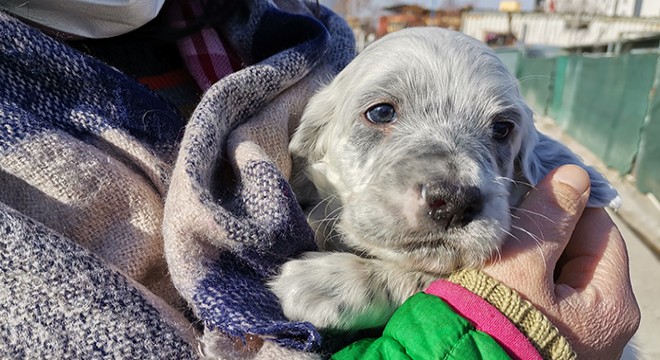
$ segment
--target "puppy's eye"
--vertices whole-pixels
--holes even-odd
[[[510,134],[514,126],[514,123],[510,121],[498,121],[491,124],[492,131],[492,137],[497,140],[503,140],[507,138]]]
[[[396,112],[394,108],[391,104],[382,103],[380,104],[376,104],[366,111],[365,115],[368,120],[373,123],[377,124],[381,124],[390,123],[396,120]]]

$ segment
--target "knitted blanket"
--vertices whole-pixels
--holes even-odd
[[[215,84],[205,93],[189,121],[182,118],[172,105],[119,71],[80,53],[5,14],[0,13],[0,271],[0,323],[0,358],[195,358],[201,356],[218,357],[251,356],[255,358],[309,358],[323,345],[320,335],[309,323],[288,322],[265,282],[287,258],[315,248],[313,236],[287,182],[290,171],[287,141],[307,100],[321,84],[339,71],[354,56],[353,35],[346,23],[327,9],[299,1],[247,1],[220,29],[247,66]],[[253,334],[266,341],[261,345],[244,347]]]

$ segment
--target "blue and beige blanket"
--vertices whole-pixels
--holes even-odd
[[[183,118],[174,106],[132,78],[6,14],[0,12],[0,320],[0,358],[102,358],[107,357],[177,359],[208,357],[231,358],[247,351],[252,358],[316,358],[323,341],[311,324],[286,321],[273,294],[263,284],[288,257],[315,248],[314,239],[287,181],[290,171],[287,141],[309,96],[353,57],[353,35],[344,21],[323,7],[300,1],[254,1],[248,1],[219,29],[248,66],[213,85],[204,95],[190,118]]]

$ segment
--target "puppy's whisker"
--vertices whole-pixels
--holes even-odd
[[[494,181],[498,183],[502,183],[501,180],[512,183],[516,185],[523,185],[531,188],[535,188],[535,186],[528,182],[517,180],[507,177],[502,176],[498,176],[494,178]]]
[[[497,260],[495,261],[500,262],[501,262],[502,258],[502,253],[500,249],[501,248],[496,248],[495,256]]]
[[[539,232],[542,232],[542,227],[536,220],[541,219],[553,225],[557,223],[556,221],[549,217],[540,213],[532,211],[527,209],[516,207],[512,207],[511,210],[512,210],[511,215],[512,219],[520,220],[523,218],[520,216],[524,215],[525,218],[529,219],[532,224],[534,224]]]
[[[541,225],[537,222],[538,218],[544,218],[544,217],[539,214],[525,209],[519,208],[514,208],[514,209],[518,215],[524,215],[525,217],[526,218],[530,220],[531,224],[533,224],[541,235],[543,235],[542,233],[542,229]],[[548,220],[551,224],[555,224],[556,222],[546,217],[544,220]],[[515,218],[520,220],[523,218],[521,217],[517,217]],[[533,217],[532,214],[537,215],[536,217]],[[511,216],[513,217],[514,213],[512,212]]]
[[[502,228],[501,229],[507,236],[512,238],[518,241],[519,241],[519,238],[516,236],[510,231],[506,229]]]
[[[494,256],[495,256],[497,262],[500,262],[502,259],[502,254],[501,247],[497,247],[495,250]],[[504,229],[502,229],[508,237],[513,239],[515,241],[519,242],[520,240],[514,235],[510,232]]]
[[[556,221],[547,216],[543,214],[526,209],[522,208],[516,208],[516,211],[522,212],[523,214],[528,216],[531,220],[532,216],[534,216],[539,217],[545,220],[546,220],[552,224],[556,224]]]
[[[527,75],[529,76],[525,76],[519,79],[519,83],[521,83],[521,84],[526,81],[532,80],[543,79],[551,79],[551,76],[547,75]]]
[[[334,240],[341,237],[342,235],[338,232],[334,231],[330,237],[331,240]]]
[[[338,216],[334,217],[329,216],[324,218],[315,220],[309,222],[310,225],[316,225],[330,222],[334,222],[340,219],[342,217]]]
[[[326,216],[332,216],[335,212],[339,210],[340,212],[343,208],[343,205],[340,204],[336,209],[329,212],[328,211],[331,205],[333,204],[334,200],[338,198],[338,196],[334,195],[326,198],[326,205],[324,209],[324,213],[329,214]]]
[[[527,230],[523,228],[518,226],[512,225],[511,227],[514,229],[524,233],[532,239],[535,243],[543,261],[546,262],[545,256],[543,251],[542,250],[541,245],[543,242],[543,236],[542,232],[540,237]]]
[[[343,211],[343,206],[340,206],[328,213],[323,217],[325,218],[321,220],[323,224],[324,228],[323,229],[325,234],[331,233],[334,229],[336,222],[341,219],[341,214]],[[330,231],[329,233],[328,231],[328,226],[331,226]]]
[[[512,90],[516,90],[517,91],[520,82],[517,80],[513,80],[509,82],[507,83],[509,84],[503,83],[502,86],[503,84],[503,89],[500,90],[501,93],[505,94]]]
[[[343,210],[343,206],[337,201],[338,197],[336,194],[331,194],[321,200],[311,208],[311,210],[307,211],[307,222],[315,232],[317,240],[322,241],[318,245],[323,248],[325,247],[328,240],[325,236],[319,236],[319,234],[328,234],[328,229],[333,230],[336,222],[340,219],[340,215]],[[315,219],[320,211],[322,211],[322,217]],[[332,206],[338,206],[334,209],[330,210]],[[322,205],[324,208],[320,210]]]
[[[494,181],[499,183],[502,180],[508,181],[509,182],[515,183],[519,182],[509,177],[501,176],[495,176],[493,179]]]
[[[520,239],[510,231],[504,228],[500,228],[502,232],[504,232],[507,238],[513,239],[515,241],[519,243],[520,243]],[[502,260],[502,252],[500,247],[495,248],[495,253],[494,255],[496,259],[497,263],[498,262]]]
[[[328,207],[333,201],[335,199],[339,197],[335,194],[332,194],[322,199],[316,204],[308,211],[308,222],[310,219],[310,215],[315,213],[318,209],[321,206],[325,204],[324,213],[327,213]]]

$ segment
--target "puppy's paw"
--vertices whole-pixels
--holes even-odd
[[[270,287],[280,300],[285,316],[291,320],[309,322],[320,329],[347,330],[358,330],[384,325],[395,310],[396,305],[391,303],[385,289],[374,280],[369,260],[347,253],[306,253],[302,259],[289,261],[283,265],[281,273],[269,283]]]

